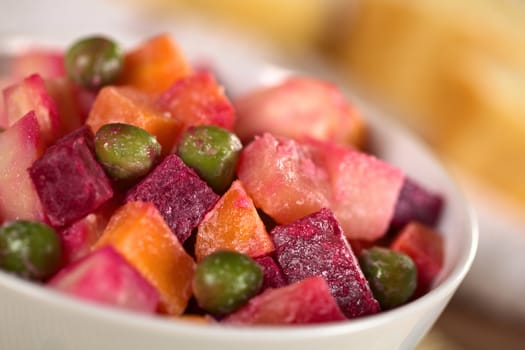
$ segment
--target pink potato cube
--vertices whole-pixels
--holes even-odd
[[[266,132],[246,146],[241,153],[237,173],[239,179],[257,207],[261,209],[278,223],[283,224],[289,223],[299,218],[319,210],[324,207],[329,207],[329,182],[328,175],[325,169],[316,163],[309,148],[294,140],[286,138],[276,137]]]
[[[79,259],[86,255],[90,252],[92,247],[101,235],[108,220],[98,213],[92,213],[77,221],[70,226],[60,232],[62,244],[64,260],[64,263],[67,264]]]
[[[5,131],[0,134],[0,175],[0,220],[8,220],[23,219],[43,221],[46,219],[37,193],[27,170],[31,165],[40,155],[42,151],[41,136],[37,118],[35,112],[30,112]]]
[[[343,146],[330,142],[321,142],[310,139],[307,142],[321,165],[326,168],[330,179],[331,194],[330,207],[340,223],[347,238],[373,241],[382,237],[387,231],[395,211],[396,204],[405,178],[403,171],[371,155]]]
[[[263,132],[268,132],[275,135],[299,139],[306,136],[322,140],[331,140],[345,144],[362,145],[365,137],[365,125],[357,110],[346,99],[338,88],[333,84],[320,80],[304,77],[294,77],[274,86],[260,89],[241,97],[234,102],[237,112],[235,131],[241,139],[246,141]]]
[[[59,271],[48,283],[50,287],[67,294],[83,299],[98,303],[145,313],[155,313],[159,302],[159,293],[149,282],[112,247],[107,246],[94,251]]]
[[[374,296],[344,235],[341,227],[332,213],[329,209],[322,209],[317,212],[295,221],[291,224],[275,227],[270,233],[276,248],[275,254],[277,261],[289,283],[293,283],[310,277],[319,276],[324,278],[327,282],[330,290],[342,311],[348,318],[352,318],[372,314],[379,311],[379,305]]]
[[[3,94],[4,93],[0,94],[0,129],[5,129],[9,127],[7,117],[5,111],[5,104]],[[0,77],[0,91],[2,91],[7,87],[11,85],[12,85],[12,81],[4,77]]]
[[[65,135],[81,127],[85,122],[88,116],[94,101],[97,95],[96,92],[86,90],[80,87],[65,77],[53,77],[45,80],[46,88],[49,94],[56,104],[60,121],[60,136]]]
[[[65,76],[65,69],[62,51],[46,48],[33,48],[33,49],[21,52],[15,55],[12,60],[9,60],[6,71],[7,75],[0,77],[0,91],[28,76],[36,73],[45,79],[55,77],[60,77]],[[3,97],[0,95],[0,127],[6,128],[9,127],[7,117],[5,114]]]
[[[342,313],[333,297],[330,293],[327,283],[322,277],[312,277],[297,282],[281,288],[269,289],[251,299],[247,304],[224,319],[220,322],[227,324],[240,325],[281,325],[304,324],[312,324],[341,321],[346,319]]]
[[[56,104],[52,97],[48,94],[44,81],[41,76],[37,74],[33,74],[19,82],[6,88],[3,92],[5,107],[5,112],[4,116],[7,120],[1,123],[10,126],[29,112],[34,111],[40,126],[43,140],[47,146],[55,141],[59,134],[60,130],[60,121]]]
[[[348,239],[376,240],[385,234],[391,221],[397,200],[404,178],[403,172],[395,167],[372,156],[348,147],[325,141],[306,139],[302,141],[278,137],[267,133],[257,137],[243,149],[240,157],[237,175],[257,207],[261,209],[279,224],[288,224],[295,220],[324,208],[330,208],[334,212]]]
[[[16,79],[21,79],[31,74],[37,73],[45,79],[55,77],[61,77],[66,75],[64,60],[64,56],[62,50],[40,47],[42,48],[34,48],[19,53],[14,56],[9,70],[10,76]]]
[[[84,126],[58,140],[55,144],[48,148],[42,157],[35,161],[29,169],[30,174],[49,221],[54,227],[63,227],[69,225],[95,210],[113,196],[113,192],[111,184],[103,169],[97,161],[94,152],[94,137],[89,127]]]

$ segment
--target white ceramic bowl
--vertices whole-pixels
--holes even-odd
[[[380,157],[402,168],[412,177],[429,188],[440,192],[446,197],[446,207],[439,229],[445,235],[446,249],[444,268],[434,288],[426,295],[402,307],[372,316],[329,325],[286,327],[231,328],[218,325],[205,325],[172,319],[140,315],[82,302],[0,272],[0,349],[11,350],[117,350],[169,349],[228,350],[273,350],[386,349],[413,349],[434,323],[460,284],[470,267],[476,251],[478,235],[474,217],[458,188],[438,162],[423,145],[397,126],[382,118],[361,102],[356,100],[371,124],[374,147]],[[214,66],[233,94],[239,94],[253,87],[273,83],[287,75],[289,71],[267,64],[246,48],[226,46],[215,41],[203,45],[202,36],[197,42],[187,33],[177,37],[191,58],[212,57]]]

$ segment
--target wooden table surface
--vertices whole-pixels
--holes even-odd
[[[458,300],[453,300],[446,309],[436,324],[416,350],[525,350],[525,320],[506,320],[493,318],[488,314],[464,305]]]

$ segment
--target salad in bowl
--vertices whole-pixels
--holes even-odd
[[[2,84],[0,155],[0,310],[14,319],[0,322],[3,346],[33,349],[36,343],[62,348],[196,348],[337,348],[349,342],[363,348],[413,348],[437,318],[470,267],[475,250],[477,233],[473,218],[458,189],[426,149],[397,127],[372,116],[334,83],[286,70],[273,84],[261,84],[263,69],[248,71],[242,79],[253,79],[253,89],[229,92],[229,73],[237,68],[227,52],[212,66],[191,63],[171,35],[161,34],[126,49],[107,36],[86,36],[59,50],[35,49],[13,53]]]

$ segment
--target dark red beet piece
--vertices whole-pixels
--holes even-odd
[[[34,162],[29,171],[31,177],[41,201],[50,224],[56,227],[61,227],[72,223],[93,211],[113,196],[111,184],[103,169],[96,160],[94,150],[94,136],[89,127],[84,126],[61,138],[53,145],[47,149],[43,156]]]
[[[252,298],[247,304],[225,318],[221,322],[229,324],[237,324],[244,325],[248,324],[271,325],[308,324],[331,322],[346,320],[330,291],[326,282],[323,278],[318,276],[305,279],[290,285],[280,288],[266,290],[262,293]]]
[[[285,277],[283,273],[275,261],[271,256],[263,256],[254,259],[262,268],[264,273],[263,278],[263,284],[261,290],[262,291],[268,288],[278,288],[287,285]]]
[[[412,221],[417,221],[431,227],[435,227],[440,217],[444,203],[444,199],[441,195],[431,192],[420,185],[411,179],[405,178],[395,209],[394,215],[390,224],[390,228],[396,231],[403,228],[407,224]]]
[[[203,180],[176,155],[172,154],[168,156],[144,179],[128,191],[125,202],[140,201],[153,203],[162,215],[167,224],[182,244],[191,234],[192,230],[198,226],[204,216],[216,203],[219,197]]]
[[[343,313],[350,318],[376,313],[380,308],[378,303],[375,299],[365,278],[337,220],[329,209],[321,209],[321,210],[297,220],[290,224],[275,227],[270,233],[276,247],[275,255],[288,283],[293,283],[309,277],[320,276],[325,278],[332,294],[337,301]]]

